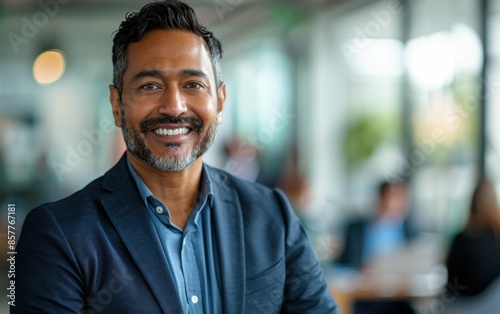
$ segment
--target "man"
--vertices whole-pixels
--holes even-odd
[[[150,3],[139,12],[127,16],[114,37],[113,52],[114,78],[109,94],[116,126],[121,127],[127,147],[126,153],[112,169],[80,191],[65,199],[36,208],[27,216],[17,249],[16,306],[12,308],[13,313],[47,312],[52,313],[294,313],[338,313],[336,305],[329,293],[317,260],[295,215],[281,192],[241,180],[203,164],[202,157],[211,144],[221,121],[226,91],[220,72],[221,47],[219,41],[204,27],[199,24],[193,10],[179,0]]]

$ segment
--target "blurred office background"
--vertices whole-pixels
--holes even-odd
[[[326,266],[342,247],[344,224],[353,217],[370,215],[374,208],[377,184],[382,180],[408,182],[410,189],[410,219],[412,226],[428,239],[427,244],[437,247],[438,260],[444,256],[451,238],[466,223],[471,193],[478,177],[485,172],[495,184],[500,180],[500,111],[497,105],[500,95],[500,42],[496,34],[500,28],[500,0],[300,0],[286,1],[264,0],[188,0],[201,19],[224,44],[223,76],[228,86],[228,98],[217,140],[206,158],[206,162],[269,185],[278,185],[287,192],[313,241],[318,256]],[[112,80],[111,50],[113,33],[127,12],[137,10],[148,1],[140,0],[0,0],[0,199],[2,211],[0,241],[5,252],[7,204],[16,204],[17,233],[27,212],[39,204],[67,196],[103,173],[117,161],[124,149],[120,131],[114,127],[108,97],[108,86]]]

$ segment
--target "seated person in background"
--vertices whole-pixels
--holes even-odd
[[[361,268],[375,256],[381,254],[390,252],[405,244],[407,240],[412,236],[406,220],[406,216],[408,209],[408,192],[405,183],[401,182],[392,184],[388,182],[382,182],[379,186],[379,199],[374,217],[359,219],[349,223],[346,230],[344,248],[338,259],[338,263],[357,268]]]
[[[447,259],[448,279],[448,288],[453,295],[473,296],[482,293],[500,274],[500,210],[492,183],[483,178],[477,186],[473,194],[471,203],[469,220],[465,228],[454,239]]]
[[[379,200],[376,206],[376,211],[374,217],[356,220],[348,224],[345,235],[344,248],[337,261],[340,264],[360,269],[364,267],[378,255],[380,255],[392,252],[405,245],[412,235],[408,226],[406,218],[408,210],[408,193],[406,184],[402,182],[393,183],[383,182],[379,186]],[[353,314],[407,314],[414,313],[409,302],[405,300],[359,300],[354,303]]]

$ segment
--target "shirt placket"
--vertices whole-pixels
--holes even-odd
[[[189,305],[190,313],[203,313],[203,304],[200,280],[196,265],[196,261],[195,252],[192,240],[195,230],[186,230],[182,241],[181,252],[181,261],[183,274],[185,283],[186,299]]]

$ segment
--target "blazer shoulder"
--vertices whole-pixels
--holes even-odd
[[[66,197],[63,198],[56,201],[48,202],[40,205],[29,212],[28,215],[36,215],[43,211],[49,213],[55,217],[73,219],[80,217],[85,213],[89,214],[92,212],[91,208],[96,208],[97,200],[104,192],[102,188],[102,176],[97,178],[88,184],[83,188]]]
[[[128,172],[126,168],[126,158],[124,154],[120,160],[103,175],[93,180],[81,189],[66,197],[56,201],[43,204],[29,212],[35,212],[41,210],[46,210],[57,217],[67,217],[72,218],[86,216],[93,213],[93,209],[97,208],[100,198],[114,189],[129,189],[134,185],[127,180]]]

